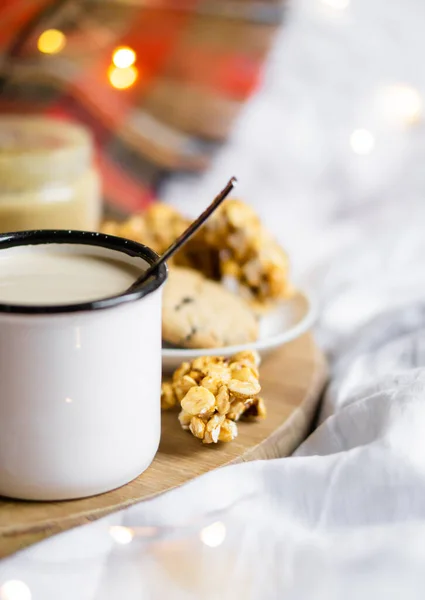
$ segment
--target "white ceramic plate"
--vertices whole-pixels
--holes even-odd
[[[183,361],[191,361],[202,355],[215,355],[227,357],[243,350],[256,349],[262,357],[272,350],[277,348],[297,338],[310,329],[315,321],[317,314],[315,303],[307,293],[299,291],[292,298],[279,305],[260,320],[260,337],[255,343],[211,349],[194,349],[162,348],[163,370],[168,372],[178,368]]]

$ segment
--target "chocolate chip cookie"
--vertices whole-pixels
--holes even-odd
[[[255,315],[246,301],[227,290],[220,284],[207,279],[197,271],[179,267],[172,267],[164,292],[163,311],[163,340],[178,347],[195,348],[217,348],[225,346],[243,344],[255,341],[259,334],[259,326]]]

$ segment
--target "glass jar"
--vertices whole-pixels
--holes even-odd
[[[100,176],[93,165],[93,146],[90,134],[86,129],[76,124],[44,117],[10,116],[1,116],[0,121],[0,232],[7,232],[34,229],[71,229],[96,231],[99,227],[101,215]]]

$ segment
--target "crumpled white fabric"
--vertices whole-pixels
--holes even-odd
[[[378,86],[406,79],[425,90],[425,75],[417,67],[417,57],[423,55],[424,4],[418,0],[379,0],[351,3],[350,12],[337,14],[317,0],[294,2],[293,16],[276,47],[262,89],[244,113],[231,140],[202,181],[183,178],[165,189],[166,198],[197,211],[235,170],[242,180],[241,194],[255,205],[289,249],[299,282],[310,285],[320,297],[321,317],[315,335],[331,359],[331,375],[316,430],[291,458],[238,465],[210,473],[177,490],[90,525],[53,538],[0,562],[0,600],[103,600],[151,598],[217,598],[320,600],[422,599],[425,586],[425,328],[425,191],[423,130],[397,131],[373,120],[369,108]],[[377,146],[371,157],[354,157],[345,141],[354,127],[376,125]],[[125,547],[113,541],[110,526],[159,527],[153,541],[142,534]],[[213,549],[200,540],[200,531],[213,520],[225,524],[225,538]]]
[[[66,533],[28,549],[0,563],[0,587],[19,579],[38,600],[62,599],[113,600],[117,598],[216,598],[217,594],[256,599],[293,598],[297,600],[355,598],[422,598],[425,580],[425,306],[422,263],[425,235],[425,221],[415,220],[415,227],[401,226],[402,210],[390,228],[373,238],[373,251],[366,255],[357,251],[369,242],[363,237],[313,273],[326,273],[321,285],[322,318],[317,334],[331,357],[331,378],[322,407],[318,427],[292,457],[268,462],[247,463],[213,472],[173,492],[134,507],[89,526]],[[161,534],[152,542],[134,539],[129,546],[120,546],[111,539],[110,527],[118,525],[134,528],[157,526]],[[212,520],[225,523],[227,536],[222,545],[211,550],[199,541],[200,530]],[[383,298],[381,305],[360,305],[354,326],[339,322],[347,304],[348,315],[355,305],[354,299],[367,296]],[[340,302],[340,311],[333,322],[328,306]],[[399,289],[399,280],[412,282],[410,299],[406,287]],[[6,600],[27,600],[27,596],[5,596]],[[347,257],[355,255],[363,262],[361,267]],[[211,580],[211,572],[225,574]],[[181,577],[173,573],[172,564],[176,565]],[[349,264],[352,278],[346,275]]]

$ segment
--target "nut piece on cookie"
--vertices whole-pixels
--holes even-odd
[[[258,372],[260,357],[256,352],[243,352],[226,359],[222,357],[212,356],[199,357],[190,363],[185,363],[175,371],[172,381],[163,384],[162,394],[164,398],[163,405],[168,405],[165,399],[169,398],[178,399],[182,410],[178,417],[182,428],[191,432],[193,436],[208,444],[231,441],[237,437],[238,431],[236,422],[243,418],[266,418],[266,412],[264,401],[258,395],[261,390]],[[184,388],[189,387],[182,398]]]

